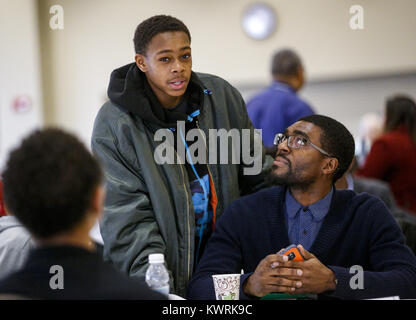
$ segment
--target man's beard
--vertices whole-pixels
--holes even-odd
[[[269,175],[265,178],[267,185],[272,186],[280,185],[281,186],[285,186],[289,187],[293,189],[307,190],[308,188],[315,180],[311,177],[306,177],[301,174],[301,170],[293,170],[289,161],[288,164],[288,169],[285,174],[277,175],[274,171],[279,167],[275,165],[272,165],[272,169]]]

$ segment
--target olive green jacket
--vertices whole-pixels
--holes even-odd
[[[96,118],[92,136],[92,150],[103,166],[106,176],[106,198],[103,218],[99,226],[104,242],[104,258],[129,275],[144,278],[150,253],[163,253],[171,278],[171,292],[185,297],[187,285],[194,268],[195,230],[195,220],[191,194],[186,170],[183,164],[156,164],[154,156],[155,149],[161,142],[155,141],[154,134],[160,127],[142,120],[139,116],[131,113],[109,101],[102,106]],[[203,107],[197,120],[198,126],[208,138],[209,129],[237,129],[248,128],[254,136],[254,129],[248,117],[245,104],[239,92],[223,79],[207,74],[197,74],[201,82],[208,89],[203,96]],[[213,183],[218,201],[216,208],[216,219],[219,218],[229,204],[240,196],[241,190],[252,191],[262,183],[260,176],[244,175],[242,170],[245,166],[241,159],[241,164],[208,164],[208,171]],[[262,143],[260,155],[264,174],[271,165],[271,158],[266,160]],[[221,147],[218,143],[217,150]]]

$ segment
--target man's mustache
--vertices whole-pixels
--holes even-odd
[[[280,154],[276,154],[275,159],[278,157],[282,158],[283,159],[287,162],[289,167],[291,166],[291,163],[290,162],[284,155]]]

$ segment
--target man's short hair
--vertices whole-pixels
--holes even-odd
[[[310,115],[297,120],[300,121],[304,121],[312,123],[317,126],[322,130],[320,141],[322,148],[331,155],[338,159],[338,167],[333,176],[333,183],[337,180],[346,172],[350,165],[354,156],[355,146],[354,138],[345,126],[341,123],[329,117],[321,115]]]
[[[169,32],[173,32],[178,31],[186,33],[191,42],[191,37],[190,33],[188,29],[184,23],[178,19],[174,17],[166,15],[156,15],[145,20],[138,25],[135,31],[134,37],[133,42],[134,40],[135,53],[145,55],[148,45],[155,36],[160,33]]]
[[[93,194],[102,181],[102,172],[98,163],[82,143],[75,137],[59,129],[50,128],[42,130],[37,130],[24,139],[20,146],[10,153],[3,175],[3,187],[5,204],[9,211],[36,237],[43,239],[53,236],[65,231],[69,231],[83,220],[91,205]]]
[[[284,49],[279,51],[273,56],[272,63],[272,75],[276,76],[283,76],[288,77],[297,75],[299,70],[302,66],[302,62],[300,58],[293,50],[288,49]]]

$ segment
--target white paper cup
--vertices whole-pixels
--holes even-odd
[[[212,275],[214,284],[215,291],[215,295],[217,300],[239,300],[240,282],[240,278],[241,274],[222,274],[218,275]]]

